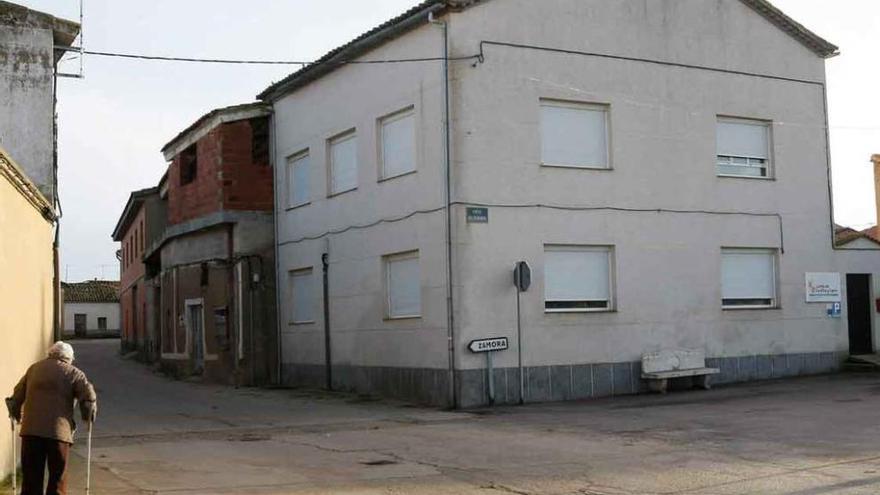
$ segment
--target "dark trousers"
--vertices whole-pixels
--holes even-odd
[[[44,471],[48,466],[49,477],[45,495],[66,495],[66,468],[70,444],[56,440],[33,436],[23,436],[21,450],[21,460],[23,475],[21,495],[43,495]]]

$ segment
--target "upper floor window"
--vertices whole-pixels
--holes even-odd
[[[608,146],[608,106],[602,105],[545,100],[540,101],[541,116],[541,160],[543,165],[603,169],[610,168]]]
[[[351,131],[331,139],[329,142],[329,157],[330,161],[329,174],[329,194],[332,195],[340,194],[357,188],[358,173],[357,150],[357,136],[355,131]]]
[[[776,307],[776,272],[776,251],[768,249],[746,249],[732,248],[722,250],[721,278],[722,282],[722,307],[727,308],[771,308]]]
[[[386,256],[384,258],[386,281],[386,313],[388,318],[408,318],[421,316],[421,287],[419,261],[419,254],[417,250],[412,252]]]
[[[571,246],[547,245],[545,249],[544,269],[545,279],[545,312],[574,312],[607,311],[612,309],[612,248],[607,246]]]
[[[264,117],[258,117],[250,121],[252,133],[251,151],[253,163],[259,165],[267,165],[269,162],[269,131],[268,118]]]
[[[194,181],[197,176],[197,146],[195,143],[184,149],[180,154],[180,184],[185,185]]]
[[[405,174],[416,170],[415,119],[413,108],[409,108],[386,117],[380,120],[380,131],[381,145],[380,150],[381,178],[386,179]]]
[[[307,150],[287,158],[288,201],[288,207],[300,206],[309,202],[310,160],[310,156]]]
[[[751,177],[765,178],[770,177],[770,127],[768,122],[727,118],[718,118],[716,134],[717,158],[717,175],[722,176]]]

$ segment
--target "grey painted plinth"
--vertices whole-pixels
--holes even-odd
[[[525,367],[524,372],[524,403],[549,402],[629,395],[648,392],[647,384],[641,378],[641,362],[621,362]],[[448,374],[446,369],[344,366],[333,367],[333,386],[335,390],[393,398],[435,406],[448,406]],[[706,360],[707,366],[719,368],[721,372],[711,378],[712,385],[719,385],[797,376],[830,373],[839,371],[846,354],[831,352],[712,358]],[[485,369],[456,370],[456,388],[460,408],[488,406],[488,378]],[[308,365],[284,363],[284,384],[324,389],[326,383],[325,367],[321,365]],[[495,368],[493,372],[495,404],[517,404],[520,399],[519,369],[515,368]],[[670,389],[684,389],[694,385],[687,378],[670,382]]]

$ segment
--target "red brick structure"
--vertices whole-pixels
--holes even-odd
[[[140,351],[145,357],[155,350],[155,339],[147,333],[145,270],[143,255],[148,245],[153,242],[165,226],[164,212],[159,201],[158,188],[154,187],[132,192],[112,234],[113,240],[122,243],[117,256],[120,262],[119,303],[121,307],[121,345],[123,351]]]
[[[162,150],[170,164],[159,190],[160,197],[167,206],[167,229],[146,252],[146,275],[155,291],[153,302],[147,302],[147,312],[158,336],[160,358],[164,368],[178,375],[201,375],[212,381],[240,384],[267,383],[274,380],[276,344],[274,268],[273,174],[269,158],[269,108],[256,103],[217,109],[203,116],[169,142]]]

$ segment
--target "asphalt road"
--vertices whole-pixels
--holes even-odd
[[[686,392],[453,413],[310,391],[239,389],[171,380],[117,355],[118,341],[77,341],[77,363],[97,386],[100,408],[93,441],[93,494],[166,493],[197,494],[232,493],[287,494],[339,493],[352,494],[745,494],[880,494],[880,374],[846,374]],[[79,439],[71,467],[71,493],[83,493],[85,442]]]

